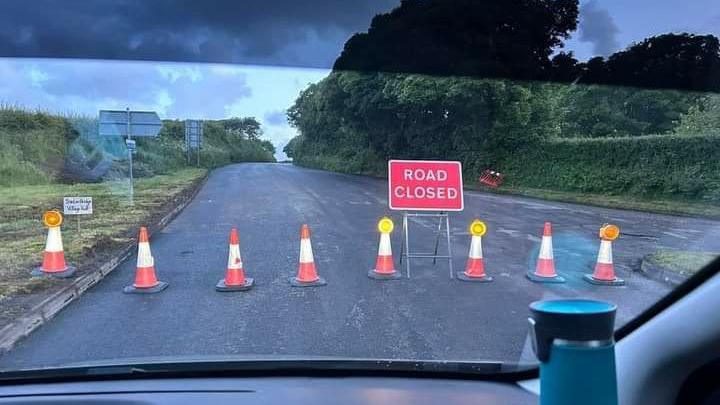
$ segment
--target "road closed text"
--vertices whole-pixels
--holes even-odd
[[[390,205],[391,209],[416,210],[438,210],[442,211],[461,210],[463,206],[462,197],[462,189],[461,168],[459,162],[426,161],[404,161],[394,160],[389,162],[389,179]]]

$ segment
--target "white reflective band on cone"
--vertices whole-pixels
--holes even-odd
[[[613,263],[612,252],[612,246],[611,241],[605,240],[601,240],[597,261],[598,263],[611,264]]]
[[[481,259],[483,258],[482,247],[481,237],[479,236],[472,236],[469,254],[469,258],[474,259]]]
[[[140,242],[138,245],[137,267],[143,268],[150,267],[154,266],[154,260],[152,256],[150,248],[149,243],[145,242]]]
[[[242,269],[242,261],[239,248],[239,245],[235,244],[231,244],[229,250],[228,262],[227,267],[230,269]]]
[[[543,235],[539,254],[539,258],[544,259],[553,259],[553,255],[552,236],[544,236]]]
[[[301,238],[300,247],[300,254],[299,263],[310,263],[314,262],[313,254],[310,239]]]
[[[49,227],[48,230],[48,236],[46,241],[45,252],[58,252],[63,251],[63,246],[61,234],[60,227]]]
[[[391,246],[390,235],[387,233],[381,233],[379,246],[378,251],[378,256],[388,256],[392,255],[392,250]]]

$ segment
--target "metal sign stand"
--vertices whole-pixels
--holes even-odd
[[[199,120],[185,120],[185,145],[188,165],[190,163],[192,150],[195,149],[196,159],[196,166],[200,166],[200,153],[203,141],[203,121]]]
[[[132,159],[133,150],[128,147],[129,171],[129,201],[131,205],[134,205],[134,197],[133,164],[133,157]],[[127,140],[132,140],[131,122],[130,111],[129,107],[126,108],[127,116]]]
[[[157,137],[162,128],[162,122],[156,113],[152,111],[131,111],[129,107],[124,110],[100,110],[98,116],[98,136],[125,137],[125,142],[128,152],[129,198],[129,203],[134,204],[133,155],[136,151],[136,144],[133,138],[144,137]]]
[[[403,240],[401,246],[400,261],[401,265],[404,257],[406,264],[407,277],[410,278],[410,258],[432,258],[435,266],[437,259],[448,259],[450,279],[454,278],[452,258],[452,247],[450,239],[450,229],[449,216],[447,212],[431,213],[410,213],[405,211],[403,214]],[[438,222],[434,249],[433,253],[411,253],[409,243],[409,217],[423,217],[438,218]],[[440,239],[443,232],[443,222],[445,226],[445,235],[447,243],[447,255],[438,255],[438,251]]]

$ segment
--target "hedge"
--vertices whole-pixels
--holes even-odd
[[[697,200],[720,201],[720,136],[692,136],[656,135],[620,138],[569,139],[547,141],[536,147],[517,152],[501,163],[499,168],[506,176],[506,182],[509,186],[598,193],[627,194],[650,197],[668,197]]]

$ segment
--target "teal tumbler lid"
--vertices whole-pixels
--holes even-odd
[[[548,361],[553,340],[558,339],[583,342],[594,341],[607,341],[612,339],[614,331],[614,321],[617,308],[615,304],[603,301],[576,299],[568,299],[564,300],[555,300],[537,301],[530,304],[531,316],[529,320],[536,354],[540,361]]]

